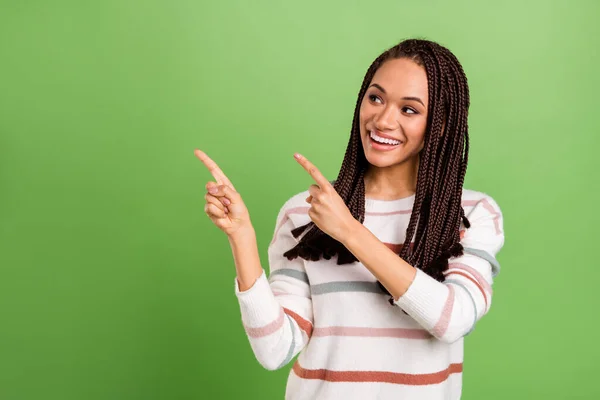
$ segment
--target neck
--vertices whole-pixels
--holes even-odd
[[[383,200],[395,200],[411,196],[415,194],[416,190],[418,166],[418,156],[412,160],[408,160],[400,164],[384,167],[369,166],[365,174],[364,180],[365,184],[365,198]]]

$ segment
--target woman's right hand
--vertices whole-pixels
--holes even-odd
[[[199,150],[195,150],[195,155],[202,161],[217,182],[208,182],[206,185],[207,192],[205,196],[206,203],[204,209],[207,215],[215,225],[230,237],[252,227],[248,211],[241,197],[225,174],[221,170],[213,160],[208,157],[205,153]]]

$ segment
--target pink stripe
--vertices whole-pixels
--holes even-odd
[[[433,329],[432,333],[437,337],[442,337],[447,330],[451,317],[455,296],[454,288],[450,285],[447,286],[449,290],[446,302],[443,310],[439,320]]]
[[[313,332],[313,336],[318,336],[322,337],[329,336],[347,336],[370,337],[387,337],[394,338],[417,339],[426,339],[431,338],[431,334],[425,330],[421,329],[395,328],[380,328],[354,327],[332,326],[330,327],[326,327],[314,328]]]
[[[460,263],[453,263],[449,265],[449,268],[446,273],[450,272],[450,269],[455,268],[464,270],[470,273],[479,283],[485,290],[491,294],[493,293],[492,287],[486,279],[475,269],[467,265]]]
[[[283,309],[280,309],[280,314],[278,318],[274,321],[262,327],[257,328],[253,328],[245,326],[244,328],[249,336],[254,338],[263,337],[275,332],[283,326],[284,320],[284,314]]]
[[[310,207],[297,207],[286,210],[286,211],[281,221],[277,227],[275,231],[273,239],[271,243],[271,244],[275,243],[277,236],[278,233],[281,228],[288,220],[290,215],[293,214],[308,214],[308,211]]]
[[[487,296],[483,288],[475,279],[464,272],[455,270],[448,273],[448,275],[454,274],[456,275],[460,275],[466,278],[475,284],[476,286],[480,291],[481,292],[485,302],[485,308],[487,311],[488,307],[488,301]]]
[[[404,214],[412,214],[412,209],[407,210],[401,210],[386,212],[365,212],[365,215],[374,216],[386,216]],[[485,198],[480,202],[482,202],[488,211],[489,211],[496,216],[496,219],[500,216],[493,208]],[[461,203],[462,207],[474,206],[479,203],[479,201],[471,200],[467,200]],[[496,221],[496,226],[498,226],[498,222]]]
[[[387,216],[405,214],[411,214],[412,210],[412,209],[408,210],[402,210],[386,212],[365,212],[365,215],[372,216]]]
[[[374,216],[386,216],[404,214],[412,214],[412,209],[407,210],[400,210],[388,212],[365,212],[365,215]],[[461,203],[463,207],[472,206],[476,205],[479,201],[467,200]],[[498,214],[484,198],[482,201],[488,210],[495,215],[498,216]]]
[[[499,224],[500,213],[496,211],[490,203],[485,198],[480,200],[467,200],[462,203],[463,207],[475,206],[480,203],[484,206],[485,209],[491,213],[494,217],[494,221],[496,232],[496,234],[500,234],[501,232]]]
[[[486,209],[494,216],[494,221],[496,230],[496,234],[500,234],[499,219],[500,215],[485,198],[481,200],[466,200],[462,202],[462,206],[465,207],[474,206],[481,202]],[[271,244],[275,243],[278,233],[281,228],[288,220],[291,214],[308,214],[309,206],[303,206],[301,207],[294,207],[286,211],[281,221],[275,231]],[[387,216],[405,214],[411,214],[412,209],[407,210],[402,210],[387,212],[365,212],[365,216]]]
[[[281,228],[289,219],[290,215],[295,214],[299,214],[304,215],[308,214],[310,207],[306,207],[295,207],[290,209],[286,211],[275,231],[273,239],[271,243],[272,245],[276,240],[277,234]],[[413,210],[398,210],[400,211],[386,212],[365,212],[365,215],[374,216],[385,216],[401,214],[410,214]]]

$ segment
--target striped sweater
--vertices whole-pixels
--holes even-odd
[[[295,195],[284,204],[278,215],[273,239],[269,246],[269,277],[264,271],[250,289],[240,292],[236,278],[235,291],[240,306],[242,322],[257,360],[267,369],[274,370],[286,366],[298,355],[289,374],[285,397],[290,400],[311,399],[459,399],[461,395],[463,364],[463,340],[480,318],[490,310],[493,278],[499,273],[499,265],[495,257],[504,243],[502,214],[496,202],[489,195],[464,189],[462,203],[472,227],[461,227],[461,243],[466,251],[464,255],[450,260],[445,282],[441,283],[419,270],[407,292],[391,305],[388,296],[381,292],[372,273],[359,262],[338,266],[335,259],[312,262],[298,258],[289,262],[282,254],[297,243],[290,230],[310,221],[308,214],[307,191]],[[414,196],[390,201],[366,199],[364,226],[396,253],[401,249],[414,201]]]

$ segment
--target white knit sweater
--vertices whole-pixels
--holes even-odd
[[[461,395],[463,364],[463,337],[472,331],[477,321],[490,310],[492,292],[492,280],[500,270],[495,256],[504,244],[503,221],[500,209],[492,198],[482,193],[464,189],[462,203],[471,225],[470,229],[461,228],[461,243],[465,249],[465,255],[450,260],[445,282],[441,283],[419,270],[407,292],[393,306],[377,286],[375,277],[360,262],[337,266],[336,258],[314,262],[297,259],[289,261],[282,255],[298,242],[291,234],[292,229],[309,222],[307,192],[299,193],[287,201],[278,214],[274,236],[269,248],[269,279],[264,272],[250,289],[241,293],[235,279],[235,291],[240,305],[242,321],[257,360],[267,369],[283,368],[299,353],[289,375],[285,398],[290,400],[313,399],[459,399]],[[414,200],[412,196],[404,199],[389,201],[366,199],[365,227],[397,253],[403,243]]]

